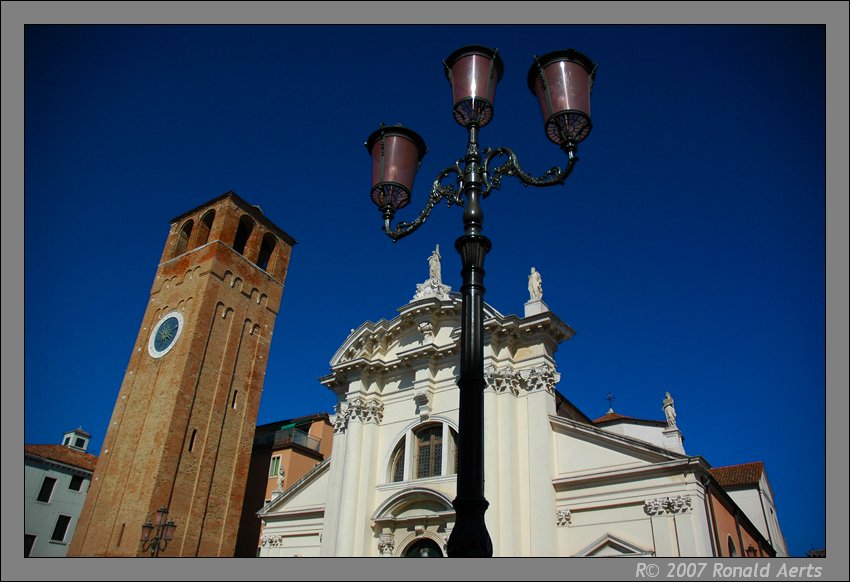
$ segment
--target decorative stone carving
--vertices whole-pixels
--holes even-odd
[[[567,525],[571,522],[571,511],[568,509],[560,509],[556,511],[556,522],[558,527],[563,527]]]
[[[425,421],[430,418],[431,408],[431,398],[429,390],[426,387],[417,391],[414,395],[414,402],[417,408],[416,409],[421,421]]]
[[[348,402],[342,401],[335,406],[336,412],[334,420],[334,433],[342,433],[346,431],[349,415],[349,407]]]
[[[489,365],[484,371],[485,380],[488,387],[499,393],[510,392],[515,395],[519,394],[520,388],[530,392],[537,390],[545,390],[551,394],[554,394],[556,384],[560,379],[560,374],[550,365],[541,365],[535,368],[516,370],[509,366],[498,368]]]
[[[378,542],[378,546],[379,552],[381,556],[392,556],[394,549],[394,535],[391,533],[387,534],[381,534]]]
[[[440,284],[433,280],[429,280],[416,285],[416,292],[411,301],[414,301],[430,297],[435,297],[446,302],[450,299],[449,294],[451,291],[451,287],[446,285]]]
[[[439,245],[437,245],[436,249],[431,255],[428,260],[429,266],[429,278],[424,282],[416,285],[416,292],[412,300],[413,301],[429,297],[436,297],[441,300],[449,300],[450,287],[442,283],[440,262]]]
[[[551,394],[554,394],[556,385],[560,379],[560,374],[553,367],[546,365],[540,365],[538,367],[521,371],[521,375],[525,383],[525,388],[528,392],[532,392],[536,390],[545,390]]]
[[[690,496],[681,496],[650,499],[646,500],[644,504],[644,510],[647,515],[654,516],[660,515],[664,513],[673,514],[678,514],[683,513],[692,509],[692,501]]]
[[[284,535],[263,535],[261,539],[261,547],[267,547],[271,548],[276,547],[281,547],[283,544]]]
[[[664,508],[670,513],[683,513],[691,509],[692,509],[692,502],[690,496],[678,496],[671,498],[669,497],[664,499]]]
[[[484,371],[485,380],[488,386],[493,389],[496,393],[502,393],[509,391],[515,395],[519,395],[519,390],[521,378],[510,366],[498,369],[492,366],[488,366]]]
[[[366,400],[356,397],[349,401],[347,410],[348,414],[348,420],[358,420],[363,423],[367,423],[371,422],[379,425],[383,417],[383,404],[375,400]]]
[[[422,334],[423,338],[422,340],[423,344],[428,344],[433,343],[434,337],[433,326],[431,322],[423,322],[418,324],[418,331]]]
[[[661,499],[649,499],[644,501],[644,511],[647,515],[652,516],[659,515],[664,512]]]

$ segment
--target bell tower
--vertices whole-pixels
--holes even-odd
[[[68,556],[139,556],[147,554],[140,540],[143,523],[156,520],[156,511],[165,506],[177,529],[160,556],[233,556],[268,355],[294,240],[269,220],[260,209],[229,192],[173,219],[137,338],[118,395],[92,482],[69,549]]]

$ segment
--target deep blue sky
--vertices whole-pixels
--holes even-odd
[[[610,391],[618,413],[661,421],[664,391],[673,395],[688,454],[703,456],[714,466],[764,460],[792,556],[825,546],[825,30],[818,26],[302,26],[56,26],[28,27],[25,40],[25,443],[59,443],[63,432],[81,426],[93,435],[93,452],[99,450],[138,329],[171,219],[231,189],[261,208],[268,217],[297,240],[278,317],[258,422],[263,423],[332,409],[333,395],[317,382],[340,343],[365,320],[391,319],[427,276],[427,257],[437,243],[443,252],[443,281],[458,290],[460,261],[452,243],[461,232],[461,210],[440,205],[418,232],[394,245],[380,230],[380,214],[369,198],[370,165],[363,141],[381,123],[403,123],[422,134],[430,149],[419,172],[413,203],[398,216],[410,220],[420,210],[434,175],[465,152],[465,132],[451,117],[451,91],[442,71],[442,59],[465,43],[497,47],[505,63],[492,123],[481,131],[482,146],[511,146],[529,172],[538,174],[563,160],[560,150],[545,139],[538,107],[525,82],[533,56],[572,46],[600,65],[592,98],[593,132],[579,148],[580,161],[565,187],[531,190],[508,178],[484,203],[485,233],[494,243],[486,262],[486,301],[502,312],[521,314],[531,265],[543,274],[544,301],[578,333],[557,352],[561,392],[593,419],[606,413]]]

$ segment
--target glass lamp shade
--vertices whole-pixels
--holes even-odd
[[[163,531],[163,541],[171,541],[177,526],[173,520],[169,520],[165,525]]]
[[[159,526],[165,525],[167,519],[168,511],[168,507],[162,507],[157,511],[156,520],[156,525]]]
[[[372,133],[364,144],[372,157],[372,182],[371,199],[383,212],[392,214],[409,203],[415,176],[421,161],[427,151],[426,143],[418,133],[399,125],[382,127]]]
[[[590,114],[590,96],[597,66],[586,56],[572,49],[549,53],[536,59],[528,74],[528,84],[532,93],[537,97],[544,120],[547,137],[553,142],[560,145],[568,143],[577,144],[588,136],[592,128]]]
[[[459,124],[467,127],[472,124],[482,127],[489,123],[493,116],[493,107],[496,85],[502,76],[504,68],[502,60],[495,49],[474,45],[457,49],[444,61],[445,73],[452,86],[454,117]]]
[[[154,528],[153,524],[151,522],[147,522],[142,525],[142,531],[140,541],[147,542],[150,538],[152,532]]]

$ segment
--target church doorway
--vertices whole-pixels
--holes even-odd
[[[417,558],[422,557],[443,557],[443,553],[437,543],[430,539],[424,538],[411,544],[404,552],[404,557],[413,557]]]

